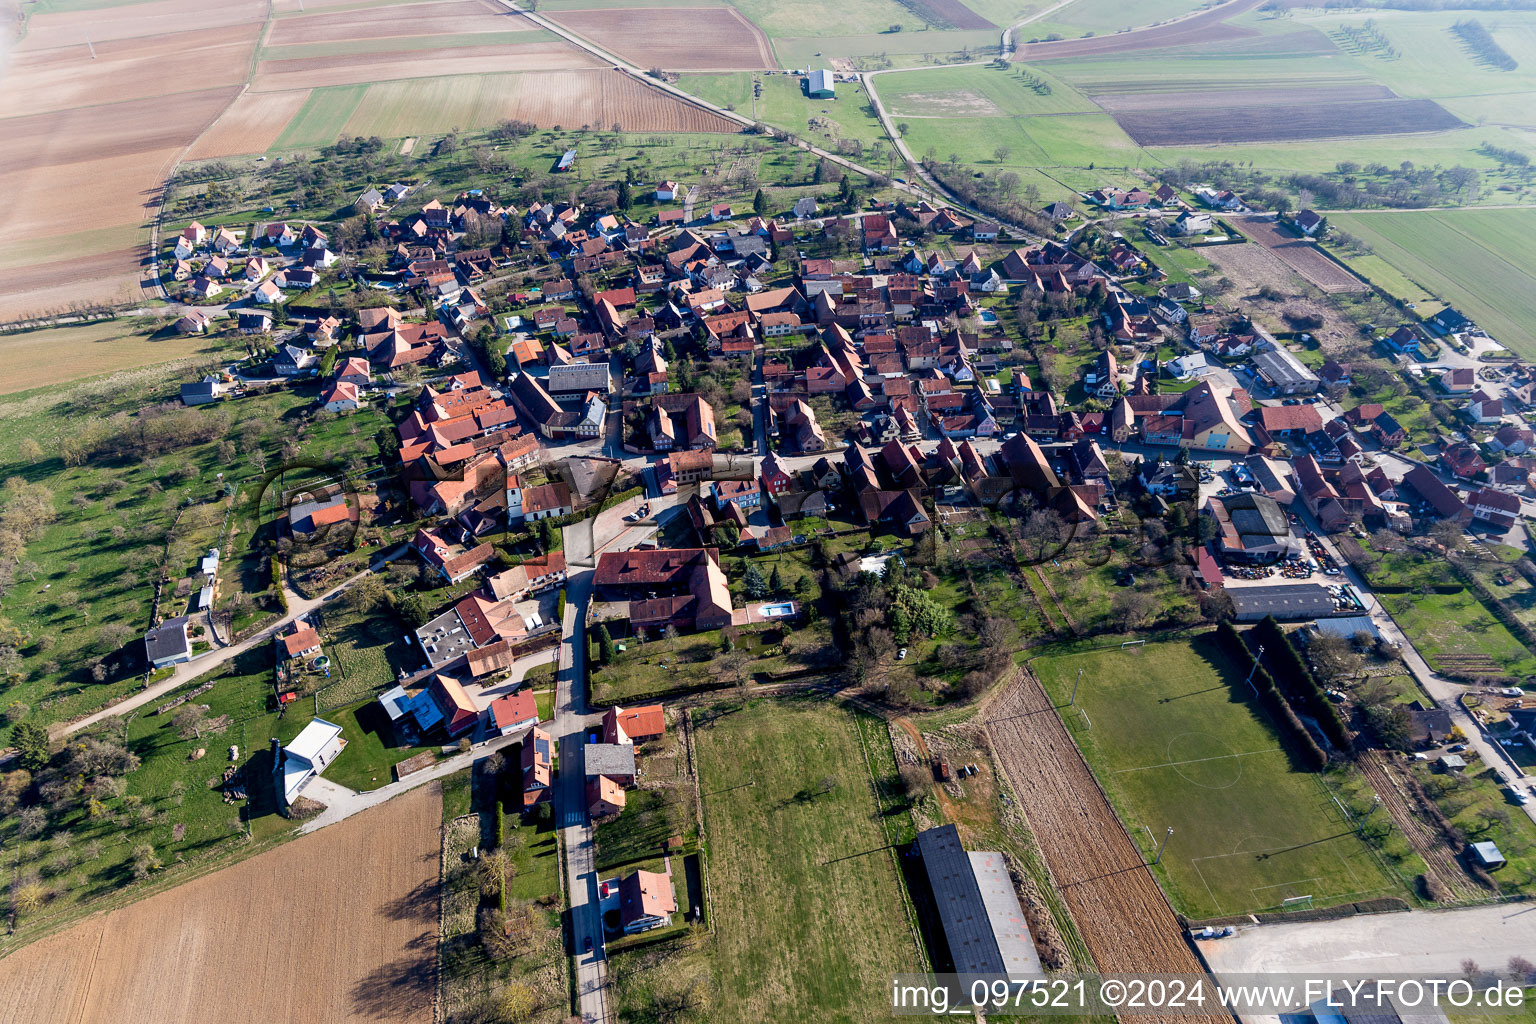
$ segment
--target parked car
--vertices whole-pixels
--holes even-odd
[[[908,648],[901,648],[898,652],[898,660],[903,660],[907,657],[908,653]]]

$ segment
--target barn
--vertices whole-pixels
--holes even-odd
[[[831,70],[814,70],[809,73],[806,85],[808,97],[830,99],[835,98],[835,81]]]
[[[1035,975],[1043,970],[1002,853],[964,850],[954,824],[947,824],[918,833],[916,844],[930,887],[935,912],[947,944],[954,972],[961,974]]]

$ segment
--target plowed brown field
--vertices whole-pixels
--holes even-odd
[[[83,45],[42,51],[30,50],[17,53],[6,73],[6,88],[0,96],[0,117],[13,117],[102,103],[105,96],[115,102],[182,92],[189,88],[204,89],[243,83],[256,39],[249,26],[232,26],[211,31],[146,38],[132,38],[95,43],[96,60]]]
[[[537,71],[597,66],[599,62],[571,44],[561,41],[557,42],[504,46],[470,46],[400,53],[380,52],[260,61],[252,87],[259,92],[377,82],[387,80],[516,71]]]
[[[1203,974],[1170,907],[1038,682],[1027,671],[995,701],[986,714],[986,725],[994,749],[1038,841],[1053,880],[1062,895],[1099,972]],[[1226,1018],[1169,1016],[1161,1019],[1188,1022]]]
[[[96,45],[109,40],[179,33],[193,30],[203,33],[233,25],[247,25],[253,38],[267,14],[267,0],[152,0],[146,3],[104,7],[59,13],[34,14],[28,20],[26,36],[18,46],[18,51],[40,50],[67,46],[85,49],[86,35]],[[169,75],[173,69],[165,68],[163,72]]]
[[[511,14],[506,8],[472,0],[444,0],[436,3],[416,3],[280,18],[273,24],[265,43],[270,46],[349,41],[427,35],[445,35],[486,32],[510,32],[536,30],[537,26],[524,17]]]
[[[758,28],[731,8],[637,8],[550,12],[544,16],[606,50],[642,67],[659,67],[670,70],[751,70],[777,67],[768,41]]]
[[[1329,293],[1368,290],[1368,285],[1354,274],[1329,258],[1311,241],[1299,238],[1282,229],[1273,219],[1266,217],[1248,217],[1240,220],[1240,229],[1254,242],[1265,247],[1304,278],[1322,290]]]
[[[199,138],[188,154],[188,159],[196,160],[262,152],[270,148],[287,125],[309,98],[310,90],[300,89],[270,93],[245,92],[235,100],[213,126]]]
[[[125,1021],[205,1021],[316,1024],[353,1021],[431,1022],[436,950],[440,793],[435,785],[420,788],[337,825],[22,948],[0,962],[0,1024],[118,1024]]]
[[[1134,31],[1086,38],[1024,44],[1017,46],[1012,56],[1012,60],[1026,62],[1065,58],[1074,58],[1219,41],[1257,35],[1256,30],[1226,23],[1228,19],[1260,5],[1265,0],[1228,0],[1228,2],[1178,21]]]

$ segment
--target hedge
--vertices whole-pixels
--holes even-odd
[[[289,609],[288,603],[283,585],[283,569],[279,557],[275,554],[270,557],[271,578],[278,604],[285,614]]]
[[[1267,616],[1253,628],[1251,640],[1265,646],[1267,652],[1277,659],[1281,677],[1289,683],[1290,697],[1300,701],[1302,708],[1314,717],[1323,733],[1334,747],[1346,753],[1353,752],[1353,739],[1335,704],[1330,700],[1306,662],[1296,649],[1290,638],[1272,616]]]
[[[1216,634],[1218,641],[1238,663],[1241,670],[1247,673],[1258,693],[1261,706],[1269,711],[1281,736],[1290,740],[1304,767],[1313,771],[1323,770],[1327,765],[1327,757],[1276,686],[1273,679],[1244,642],[1242,637],[1228,621],[1217,626]]]

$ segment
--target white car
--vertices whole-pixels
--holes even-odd
[[[897,656],[898,660],[903,660],[907,657],[908,653],[908,648],[901,648],[898,652]]]

